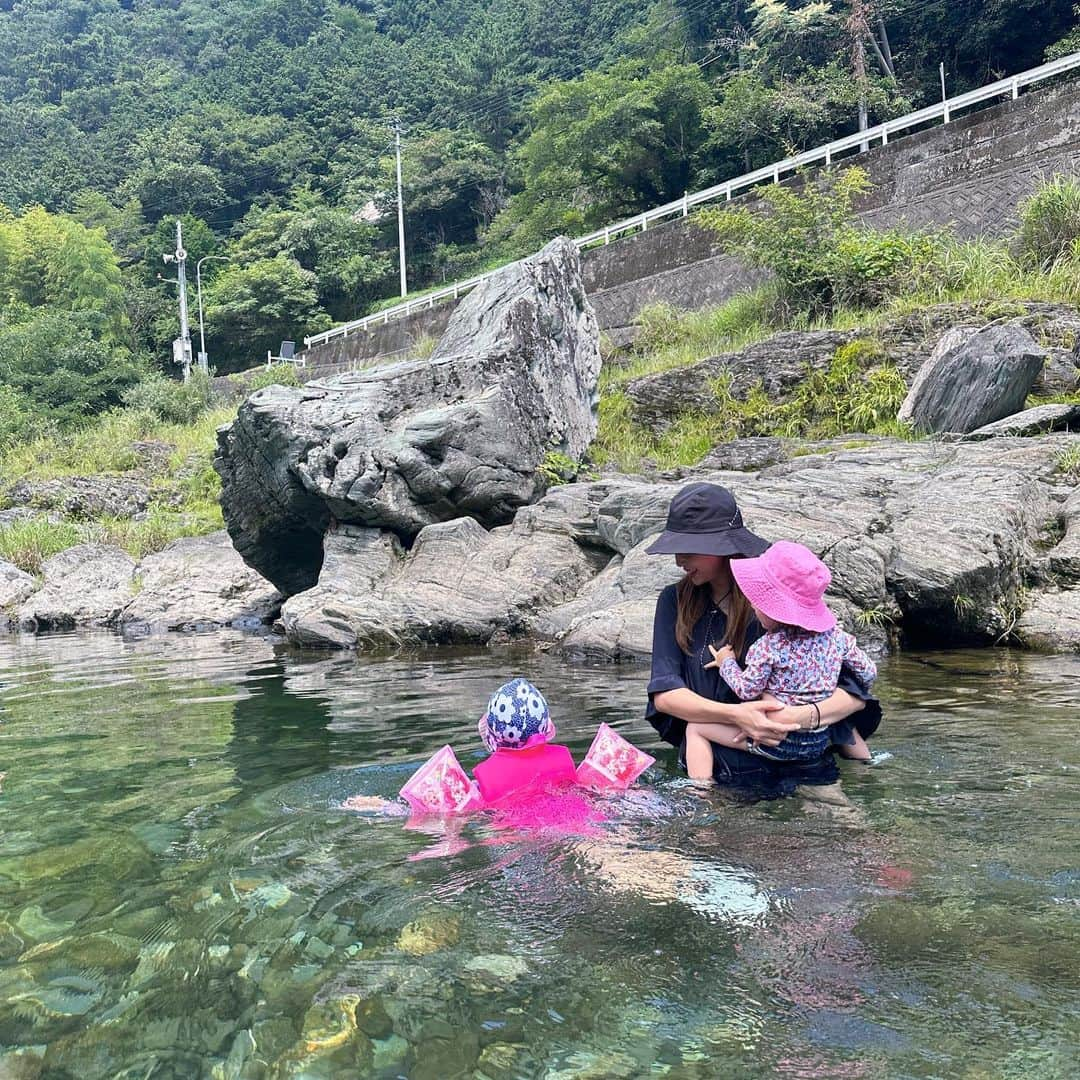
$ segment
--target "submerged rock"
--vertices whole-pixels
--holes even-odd
[[[272,387],[258,392],[242,405],[235,423],[221,430],[215,463],[223,482],[222,504],[230,536],[244,559],[288,594],[314,586],[323,557],[323,536],[332,521],[387,530],[409,542],[426,526],[467,515],[489,527],[501,524],[543,492],[546,483],[538,469],[550,451],[580,460],[596,431],[595,405],[600,363],[597,324],[582,287],[577,249],[568,240],[556,240],[532,257],[502,269],[469,295],[457,310],[431,358],[385,366],[291,389]]]
[[[395,944],[396,948],[412,956],[425,956],[455,944],[460,937],[461,917],[453,912],[433,911],[406,925],[399,934]]]

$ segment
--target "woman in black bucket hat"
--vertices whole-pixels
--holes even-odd
[[[732,492],[712,483],[693,483],[681,489],[671,501],[664,533],[646,550],[651,554],[671,554],[684,572],[683,579],[660,592],[654,622],[652,664],[646,717],[664,740],[684,751],[686,724],[716,722],[740,727],[749,742],[775,746],[790,731],[832,724],[835,742],[850,742],[852,725],[867,738],[880,724],[880,707],[848,672],[842,670],[839,690],[816,706],[784,706],[772,701],[741,702],[720,676],[708,647],[727,642],[741,661],[749,645],[763,633],[748,602],[735,584],[728,565],[732,558],[759,556],[770,544],[746,528]],[[769,798],[789,794],[800,785],[825,785],[835,783],[839,775],[831,752],[812,763],[780,762],[749,752],[713,744],[714,779],[723,785],[744,788]]]

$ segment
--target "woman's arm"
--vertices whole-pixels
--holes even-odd
[[[838,688],[831,696],[814,705],[797,705],[783,706],[771,714],[771,719],[796,724],[798,730],[808,731],[826,727],[845,719],[866,707],[866,701]],[[773,700],[774,705],[781,704]]]
[[[717,723],[737,726],[755,741],[771,746],[776,745],[790,732],[799,729],[798,719],[776,719],[785,707],[774,699],[729,704],[710,700],[684,687],[653,694],[653,702],[659,711],[691,723]]]

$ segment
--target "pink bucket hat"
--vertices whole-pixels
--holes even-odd
[[[739,587],[753,606],[770,618],[782,623],[817,632],[830,631],[836,624],[836,619],[823,600],[824,593],[831,581],[831,573],[824,563],[802,544],[779,540],[757,558],[733,559],[730,564],[731,571]]]

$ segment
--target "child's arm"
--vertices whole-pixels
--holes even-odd
[[[722,652],[723,656],[719,665],[722,678],[740,699],[745,701],[757,699],[765,688],[772,670],[773,658],[770,647],[769,636],[765,635],[751,646],[747,653],[745,667],[741,669],[733,655]]]
[[[862,685],[868,689],[877,677],[877,670],[875,662],[861,649],[852,635],[844,632],[843,643],[843,661]]]

